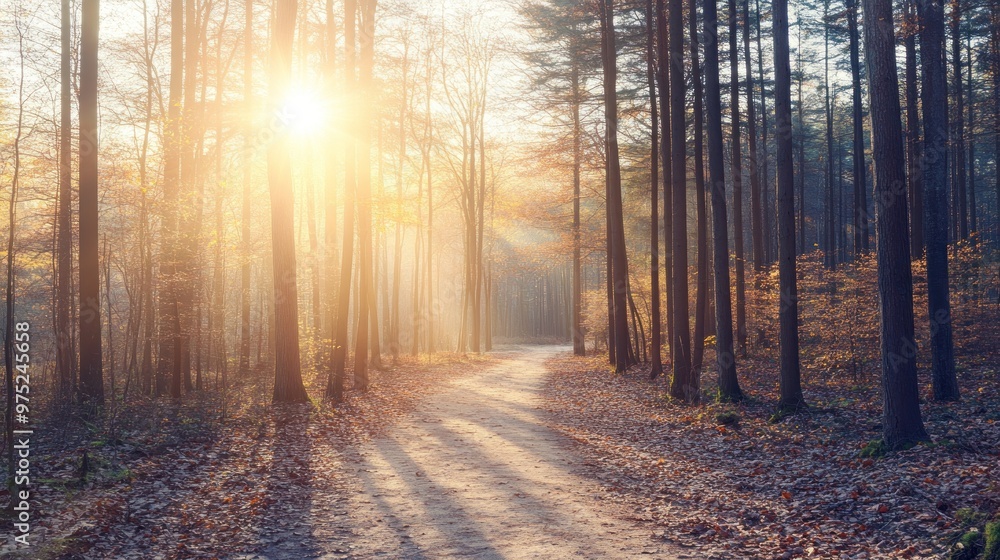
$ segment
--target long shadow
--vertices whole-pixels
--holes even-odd
[[[440,419],[423,423],[418,413],[414,423],[370,445],[368,456],[360,460],[359,474],[366,494],[405,557],[419,558],[470,555],[486,558],[505,558],[513,545],[519,545],[519,556],[527,545],[534,556],[548,557],[552,555],[594,556],[584,543],[559,538],[601,529],[585,526],[578,513],[584,496],[568,487],[578,480],[561,453],[554,457],[543,454],[547,445],[557,446],[562,436],[548,430],[541,418],[541,410],[496,394],[496,388],[536,395],[540,383],[506,378],[502,387],[475,389],[473,384],[459,383],[448,393],[440,395],[437,408],[447,408],[453,399],[465,399],[452,410],[442,410]],[[545,495],[559,491],[567,503],[550,503]],[[539,366],[528,362],[516,362],[506,367]],[[503,368],[496,368],[483,375],[503,375]]]
[[[313,447],[315,438],[309,431],[314,415],[303,405],[295,405],[286,410],[281,408],[274,410],[275,435],[270,439],[271,455],[265,475],[263,499],[264,503],[252,520],[256,525],[258,557],[278,560],[308,558],[315,558],[323,555],[323,548],[314,536],[316,521],[313,511],[317,482],[322,480],[319,473],[315,472]]]

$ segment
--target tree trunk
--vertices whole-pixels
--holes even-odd
[[[763,157],[759,159],[761,172],[763,220],[763,233],[765,241],[764,252],[766,264],[774,263],[775,242],[772,221],[774,216],[770,199],[771,187],[769,171],[768,118],[765,88],[766,81],[763,66],[763,57],[760,0],[755,0],[756,27],[757,27],[756,47],[758,58],[758,71],[760,78],[761,100],[762,146]]]
[[[345,177],[344,200],[344,215],[339,292],[333,344],[333,362],[325,394],[326,398],[338,403],[343,400],[345,373],[349,335],[349,314],[351,306],[351,292],[355,229],[354,202],[357,181],[356,172],[356,145],[350,134],[345,142],[345,156],[344,161]],[[357,8],[357,0],[346,0],[344,4],[345,10],[344,32],[345,52],[344,81],[345,99],[354,104],[357,98],[355,82],[355,51]],[[344,129],[353,130],[357,124],[357,117],[353,110],[344,116]]]
[[[712,208],[715,309],[716,329],[716,361],[719,384],[719,399],[726,401],[739,401],[743,396],[738,383],[734,349],[729,268],[729,259],[723,147],[720,94],[718,42],[713,40],[705,43],[705,87],[709,172]],[[703,0],[704,30],[707,37],[718,37],[719,27],[716,0]]]
[[[72,201],[72,151],[71,88],[72,84],[71,65],[72,52],[70,0],[61,0],[61,58],[60,75],[61,83],[60,106],[61,118],[59,132],[59,183],[57,229],[57,249],[56,346],[57,394],[60,402],[69,403],[73,397],[76,369],[76,361],[72,349],[72,332],[70,302],[72,298],[73,253],[73,240],[71,207]]]
[[[578,41],[574,32],[571,39],[571,71],[573,139],[573,273],[573,314],[572,321],[574,354],[582,356],[586,354],[584,334],[582,323],[582,296],[581,253],[581,229],[580,210],[581,194],[582,136],[580,110],[582,101],[582,86],[580,76],[580,61]]]
[[[600,0],[600,5],[602,28],[602,48],[606,157],[606,192],[608,211],[608,221],[607,226],[611,252],[611,294],[613,303],[615,362],[616,372],[623,373],[632,363],[630,359],[627,296],[627,259],[625,242],[618,140],[617,93],[616,89],[617,75],[613,0]]]
[[[949,291],[947,244],[948,234],[947,164],[948,134],[947,77],[944,65],[944,25],[942,0],[918,0],[918,15],[923,25],[920,37],[920,52],[923,65],[922,102],[924,136],[925,202],[924,226],[927,260],[928,309],[931,328],[932,374],[935,401],[958,400],[959,392],[955,371]]]
[[[849,35],[850,64],[852,77],[853,163],[853,198],[854,202],[853,223],[854,238],[853,242],[855,255],[867,254],[869,250],[868,212],[867,208],[865,146],[863,134],[863,112],[859,52],[859,35],[857,21],[857,7],[856,0],[846,0]]]
[[[683,39],[682,0],[669,0],[669,17],[671,142],[672,229],[672,286],[671,295],[673,300],[672,365],[671,396],[686,402],[697,402],[700,397],[700,376],[691,367],[691,349],[689,323],[687,221],[686,194],[686,120]]]
[[[659,159],[663,167],[662,181],[663,185],[663,228],[664,246],[668,248],[664,255],[664,272],[666,280],[666,316],[668,348],[671,356],[671,365],[674,361],[673,354],[676,347],[673,337],[674,327],[674,300],[672,284],[673,262],[672,246],[673,226],[672,196],[671,143],[670,79],[670,67],[669,35],[665,5],[665,0],[657,0],[654,7],[657,30],[657,65],[656,78],[659,85],[659,101],[658,114],[660,135],[659,140]]]
[[[751,228],[753,265],[756,272],[761,272],[765,260],[765,256],[762,219],[763,219],[761,184],[760,170],[758,164],[758,154],[756,119],[756,110],[751,55],[749,0],[743,0],[742,6],[744,55],[745,61],[746,83],[749,163],[751,186]]]
[[[296,267],[294,229],[294,216],[291,167],[287,134],[279,132],[267,149],[268,177],[271,196],[272,250],[274,287],[275,345],[275,380],[273,401],[295,403],[308,401],[300,370]],[[269,105],[274,109],[280,107],[288,93],[292,64],[292,48],[297,12],[297,0],[278,0],[270,60]]]
[[[661,344],[661,307],[659,265],[659,217],[658,213],[659,169],[659,142],[657,108],[654,73],[654,31],[655,25],[653,9],[653,0],[647,0],[645,8],[646,24],[646,47],[647,81],[650,103],[651,140],[650,149],[650,192],[651,196],[650,219],[651,323],[650,364],[650,377],[655,378],[662,373]],[[577,202],[574,210],[577,221],[579,214],[579,207]],[[578,223],[575,221],[575,226],[578,235]],[[576,243],[574,250],[578,250]],[[574,266],[578,266],[576,260]]]
[[[253,141],[252,128],[248,126],[245,131],[244,149],[241,221],[240,309],[241,313],[239,363],[239,376],[244,377],[249,373],[250,365],[251,267],[251,260],[250,223],[252,219],[252,161]],[[253,74],[253,0],[245,0],[244,53],[243,98],[245,109],[249,115],[253,108]]]
[[[372,240],[373,234],[372,223],[371,168],[370,158],[371,130],[370,125],[373,61],[375,0],[360,0],[358,13],[360,29],[358,86],[359,104],[357,166],[357,190],[359,257],[359,298],[357,332],[355,344],[355,387],[365,392],[369,385],[368,362],[369,345],[372,341],[369,322],[376,322],[375,289],[373,274],[374,265]]]
[[[905,86],[906,104],[906,139],[908,170],[908,199],[910,207],[911,259],[917,259],[924,255],[923,207],[924,181],[923,146],[920,137],[919,103],[917,85],[916,38],[918,31],[918,25],[913,0],[905,0],[904,7]]]
[[[102,408],[104,404],[101,329],[99,243],[98,126],[98,54],[100,13],[99,0],[83,0],[81,25],[79,110],[80,132],[79,224],[80,328],[80,388],[83,403],[91,407]]]
[[[747,341],[745,297],[745,259],[743,223],[743,189],[741,141],[739,101],[738,50],[737,32],[738,26],[736,0],[728,0],[729,12],[730,88],[731,126],[732,151],[731,164],[733,191],[733,214],[735,281],[736,297],[736,345],[741,355],[745,355]]]
[[[825,181],[826,191],[824,229],[824,266],[829,270],[836,270],[836,240],[834,194],[834,160],[833,137],[833,107],[831,101],[831,90],[829,74],[829,45],[830,25],[828,20],[829,14],[829,0],[825,0],[824,5],[824,77],[825,108],[826,124],[826,168]]]
[[[709,248],[705,184],[703,130],[704,119],[702,73],[699,58],[699,41],[697,27],[697,0],[688,0],[690,47],[691,55],[692,83],[694,90],[693,116],[694,124],[694,171],[696,192],[697,240],[697,280],[696,313],[693,336],[692,369],[700,376],[703,360],[710,293]]]
[[[956,161],[953,166],[956,175],[957,183],[953,188],[958,202],[956,210],[958,216],[959,238],[964,240],[969,238],[969,229],[966,184],[966,154],[964,134],[965,127],[964,122],[965,115],[962,68],[961,32],[960,28],[961,18],[961,5],[959,0],[951,0],[951,32],[953,76],[953,86],[955,105],[954,141],[952,145],[955,151]]]
[[[892,21],[892,5],[890,0],[864,0],[866,64],[868,74],[876,200],[876,235],[881,335],[883,417],[883,440],[890,449],[897,449],[928,439],[920,417],[913,321],[912,280],[910,267],[907,210],[904,201],[905,167],[893,30],[892,25],[879,25],[874,22]]]
[[[794,214],[791,97],[791,76],[789,54],[787,0],[775,0],[773,4],[773,32],[775,71],[775,98],[777,153],[776,165],[777,179],[779,261],[779,291],[780,394],[779,411],[790,412],[806,407],[800,384],[797,295],[795,250],[794,244],[795,234]]]

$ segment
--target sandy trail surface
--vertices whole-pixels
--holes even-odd
[[[581,461],[567,440],[547,426],[540,396],[547,376],[545,360],[567,348],[558,346],[522,347],[502,362],[451,382],[446,388],[428,397],[387,435],[347,453],[343,468],[354,479],[349,496],[313,496],[311,543],[292,538],[256,557],[274,558],[309,557],[336,558],[471,558],[494,559],[552,558],[685,558],[651,536],[652,530],[623,519],[611,505],[603,505],[598,484],[582,476]]]

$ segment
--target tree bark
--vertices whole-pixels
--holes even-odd
[[[866,185],[867,185],[863,123],[863,114],[859,52],[859,35],[857,21],[857,7],[856,0],[846,0],[849,35],[850,62],[852,78],[853,162],[853,198],[854,202],[853,223],[853,242],[855,255],[867,254],[870,250],[869,241],[869,222],[867,206]]]
[[[272,249],[274,288],[275,345],[275,381],[272,401],[294,403],[309,401],[302,380],[300,366],[296,268],[292,179],[287,132],[281,130],[269,146],[267,155],[268,175],[271,199]],[[269,104],[274,110],[281,107],[288,93],[292,64],[292,46],[296,22],[297,0],[278,0],[271,54]]]
[[[714,279],[716,334],[716,363],[718,374],[720,400],[727,401],[741,400],[743,396],[738,383],[734,349],[729,268],[729,259],[723,147],[720,93],[718,41],[712,40],[705,43],[705,87],[709,172],[712,208]],[[716,0],[703,0],[704,30],[707,37],[719,37],[719,29]]]
[[[703,127],[704,119],[702,73],[699,60],[699,40],[697,28],[697,0],[688,0],[689,26],[692,78],[692,85],[694,89],[693,117],[694,123],[694,170],[696,194],[697,238],[697,280],[696,313],[693,336],[692,369],[700,373],[703,361],[710,292],[709,249],[705,181]]]
[[[912,280],[910,267],[907,210],[904,197],[905,169],[903,137],[899,99],[893,26],[880,24],[893,21],[891,0],[864,0],[865,42],[872,126],[872,140],[876,201],[876,234],[881,335],[883,417],[883,440],[890,449],[897,449],[928,439],[920,417],[913,321]]]
[[[777,150],[776,170],[777,175],[778,229],[779,253],[779,291],[780,394],[779,411],[791,412],[805,407],[800,380],[798,326],[798,302],[796,278],[794,213],[791,99],[791,76],[789,54],[787,0],[773,0],[773,32],[775,71],[775,99]]]
[[[650,104],[651,139],[650,144],[650,244],[651,304],[650,378],[655,378],[662,373],[661,342],[661,307],[659,265],[659,217],[658,212],[659,172],[659,140],[656,90],[654,72],[655,61],[654,56],[654,47],[655,23],[653,9],[653,0],[647,0],[645,5],[647,82]],[[575,217],[574,225],[578,236],[579,207],[577,202],[574,209]],[[578,268],[578,261],[574,261],[574,266]],[[578,252],[578,246],[576,242],[574,249]],[[577,174],[574,181],[578,181]]]
[[[616,372],[624,372],[632,363],[631,359],[627,301],[627,282],[628,270],[625,243],[618,139],[616,43],[615,37],[613,0],[601,0],[599,4],[602,26],[602,56],[604,80],[604,95],[606,161],[606,192],[608,211],[608,221],[607,226],[611,252],[611,295],[613,304],[615,361]]]
[[[745,355],[747,341],[745,279],[745,256],[743,222],[743,186],[739,99],[738,48],[737,32],[738,26],[736,0],[728,0],[729,12],[730,84],[731,130],[732,151],[731,164],[733,192],[733,223],[736,305],[736,346],[741,355]]]
[[[753,265],[756,272],[761,272],[765,261],[764,249],[763,226],[762,222],[763,218],[760,168],[758,164],[758,154],[756,119],[756,109],[751,54],[749,0],[743,0],[742,7],[743,29],[743,39],[746,79],[747,112],[748,132],[748,155],[751,185],[751,228]]]
[[[81,24],[79,112],[80,132],[79,224],[80,328],[80,386],[82,402],[89,407],[103,408],[104,398],[101,330],[99,241],[98,126],[98,58],[100,11],[99,0],[82,0]]]
[[[934,398],[941,401],[958,400],[959,392],[955,371],[949,291],[947,244],[948,234],[947,160],[948,136],[947,76],[944,66],[944,25],[942,0],[917,0],[918,15],[923,25],[920,37],[920,52],[923,65],[922,100],[924,138],[924,167],[925,171],[924,224],[927,260],[928,311],[931,328],[932,372]]]

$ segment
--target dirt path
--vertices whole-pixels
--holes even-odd
[[[545,360],[565,347],[526,347],[511,359],[452,383],[448,388],[428,398],[387,436],[360,447],[343,465],[347,472],[355,471],[359,481],[351,500],[339,503],[328,538],[340,532],[345,543],[323,551],[331,557],[368,558],[578,558],[679,557],[651,538],[651,531],[615,517],[601,505],[598,485],[576,474],[580,461],[561,436],[546,426],[538,398],[546,376]],[[316,533],[326,532],[316,523]]]

